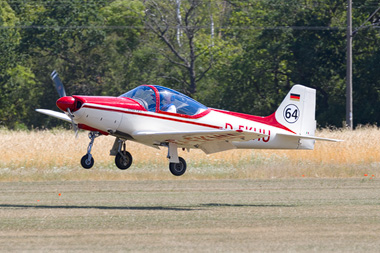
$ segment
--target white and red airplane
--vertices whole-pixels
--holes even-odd
[[[294,85],[276,111],[272,115],[265,117],[256,116],[210,108],[174,90],[156,85],[142,85],[118,97],[100,96],[67,96],[57,73],[53,71],[52,77],[60,97],[55,104],[65,113],[42,109],[36,109],[36,111],[71,123],[76,132],[81,129],[90,131],[89,135],[90,141],[87,150],[87,154],[82,157],[81,165],[88,170],[94,163],[91,151],[95,138],[101,135],[110,135],[116,137],[115,141],[110,153],[115,159],[116,166],[122,170],[128,169],[132,163],[132,156],[126,149],[125,141],[130,140],[156,148],[164,147],[168,148],[169,167],[172,174],[179,177],[184,174],[187,166],[185,160],[178,156],[177,148],[188,149],[200,149],[207,154],[233,149],[313,149],[315,140],[330,141],[339,141],[315,136],[316,124],[315,116],[316,96],[316,90],[300,85]]]

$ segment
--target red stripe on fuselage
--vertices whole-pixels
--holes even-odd
[[[275,113],[274,113],[271,115],[266,117],[262,117],[253,115],[246,114],[228,111],[225,111],[217,109],[211,109],[214,111],[241,118],[255,122],[260,123],[274,127],[288,131],[292,133],[296,134],[296,133],[278,122],[275,117]]]
[[[127,111],[118,109],[99,107],[91,105],[85,105],[87,104],[83,105],[83,108],[87,108],[100,110],[109,111],[119,112],[121,113],[137,115],[146,117],[150,117],[160,119],[173,121],[183,123],[196,125],[206,127],[217,129],[222,129],[222,127],[213,125],[185,120],[172,118],[156,115],[151,115],[149,114],[136,112],[132,111]]]

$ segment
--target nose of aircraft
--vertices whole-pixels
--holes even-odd
[[[59,109],[66,112],[68,108],[72,111],[75,109],[75,99],[71,96],[64,96],[66,97],[61,97],[61,98],[57,100],[56,104]]]

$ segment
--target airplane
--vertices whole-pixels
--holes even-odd
[[[44,109],[36,109],[36,111],[71,123],[77,135],[79,129],[89,131],[90,142],[87,148],[87,153],[81,158],[81,166],[88,170],[95,164],[91,151],[95,138],[103,135],[116,137],[110,155],[115,157],[115,165],[122,170],[127,170],[131,165],[133,160],[132,156],[126,149],[126,141],[133,141],[158,149],[163,147],[168,149],[169,169],[174,176],[180,176],[184,174],[187,168],[186,160],[178,156],[178,148],[185,150],[199,149],[208,154],[234,149],[301,149],[312,150],[316,140],[337,142],[341,140],[324,138],[315,136],[316,124],[315,116],[316,100],[316,90],[302,85],[294,85],[274,113],[265,117],[251,115],[208,107],[181,93],[165,87],[156,85],[141,85],[117,97],[107,96],[85,96],[77,95],[67,96],[63,85],[56,71],[52,71],[51,76],[60,97],[55,103],[62,112]]]

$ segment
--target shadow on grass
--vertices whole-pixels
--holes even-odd
[[[190,211],[203,210],[204,208],[211,207],[294,207],[297,205],[281,204],[282,205],[274,204],[238,204],[216,203],[209,203],[205,204],[202,204],[191,206],[176,207],[164,206],[88,206],[66,205],[35,205],[13,204],[0,204],[0,208],[22,208],[45,209],[89,209],[110,210],[141,210],[174,211]]]
[[[290,204],[237,204],[219,203],[209,203],[207,204],[202,204],[199,206],[206,207],[295,207],[298,205]]]
[[[101,206],[87,206],[65,205],[28,205],[4,204],[0,204],[0,208],[24,208],[45,209],[89,209],[110,210],[157,210],[178,211],[192,211],[197,209],[186,207],[176,207],[154,206]]]

